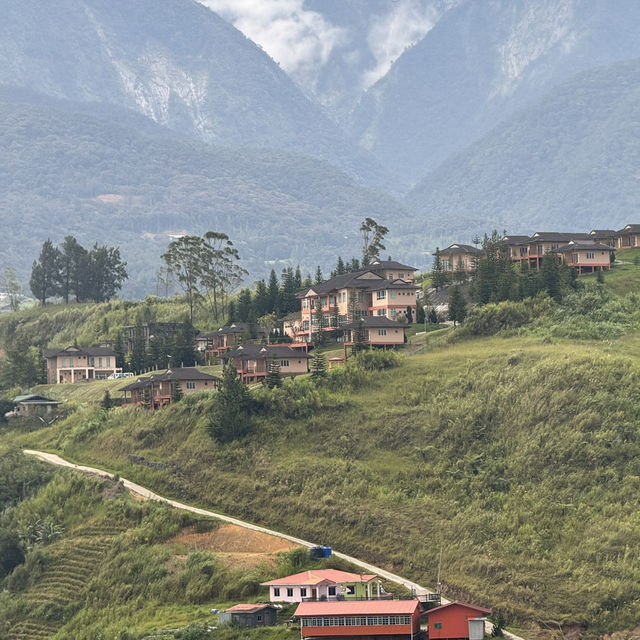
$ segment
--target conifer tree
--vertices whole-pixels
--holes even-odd
[[[449,319],[454,322],[454,327],[458,323],[463,322],[466,317],[467,312],[466,307],[466,303],[460,289],[459,285],[454,285],[450,291],[449,300]]]
[[[113,402],[110,394],[108,390],[106,390],[103,396],[101,403],[102,408],[106,411],[107,411],[112,408],[113,404]]]
[[[33,263],[30,282],[30,287],[33,294],[41,303],[44,307],[47,299],[58,294],[60,281],[60,265],[61,255],[59,250],[53,244],[49,238],[43,244],[39,259]]]
[[[321,353],[314,349],[311,359],[310,366],[311,376],[314,382],[318,383],[325,379],[327,375],[327,364],[326,357]]]
[[[222,443],[230,442],[247,434],[252,427],[249,411],[251,404],[251,399],[247,389],[240,379],[232,359],[229,360],[223,369],[219,390],[216,399],[216,404],[211,423],[211,434],[213,438]]]
[[[444,269],[441,258],[439,247],[435,250],[432,268],[432,285],[437,292],[448,283],[448,276]]]
[[[178,402],[182,399],[183,395],[181,384],[179,380],[171,380],[171,402],[173,403]]]
[[[267,368],[267,374],[265,378],[265,384],[269,389],[277,388],[281,387],[282,383],[282,378],[280,372],[280,364],[278,360],[273,359],[268,361]]]
[[[322,282],[323,282],[324,278],[323,277],[322,271],[319,265],[318,264],[316,272],[314,284],[318,284]]]

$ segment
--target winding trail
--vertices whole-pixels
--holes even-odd
[[[167,504],[175,508],[201,515],[218,519],[245,528],[281,538],[305,547],[313,547],[317,544],[273,530],[240,520],[220,513],[191,506],[159,495],[144,487],[124,478],[120,477],[123,486],[130,491],[147,499],[154,500]],[[424,595],[434,592],[414,582],[351,556],[332,550],[333,555],[361,568],[402,586],[418,595]],[[35,450],[25,449],[24,454],[34,456],[45,462],[58,466],[70,468],[102,477],[114,479],[115,475],[104,470],[72,463],[55,454]],[[525,640],[520,637],[504,630],[504,635],[511,640]],[[442,605],[448,603],[447,599],[441,598]],[[492,628],[491,623],[487,623],[489,634]]]

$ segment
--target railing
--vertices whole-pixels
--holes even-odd
[[[325,596],[325,595],[314,597],[303,597],[301,602],[315,602],[338,601],[358,601],[381,600],[393,600],[393,594],[389,593],[382,593],[378,595],[373,594],[369,597],[352,596],[347,594],[340,594],[332,596]]]

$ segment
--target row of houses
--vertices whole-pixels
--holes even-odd
[[[507,246],[511,260],[518,263],[526,263],[529,268],[539,270],[544,256],[550,253],[555,255],[558,261],[576,269],[579,275],[591,273],[600,270],[608,270],[611,265],[613,251],[640,247],[640,225],[630,224],[618,231],[612,230],[592,230],[588,233],[570,232],[537,232],[530,236],[520,235],[505,235],[503,239]],[[453,272],[458,268],[470,273],[475,268],[475,264],[482,251],[474,246],[456,243],[440,251],[441,263],[444,271]]]
[[[480,640],[484,637],[486,617],[492,610],[461,602],[440,603],[440,596],[436,594],[420,597],[396,598],[383,590],[378,576],[373,574],[361,574],[333,569],[319,569],[307,571],[262,583],[269,588],[269,604],[239,604],[219,614],[220,625],[233,623],[245,627],[275,625],[277,607],[283,603],[298,604],[293,617],[299,621],[302,640],[316,638],[335,640],[346,638],[368,640],[413,640],[427,637],[434,640],[449,638]]]

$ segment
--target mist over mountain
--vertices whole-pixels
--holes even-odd
[[[403,53],[383,78],[367,91],[353,115],[352,131],[364,148],[370,149],[388,166],[399,170],[411,180],[417,180],[458,150],[464,148],[516,110],[536,100],[557,84],[584,70],[640,56],[640,3],[630,0],[611,2],[606,0],[531,0],[527,2],[468,0],[446,12],[420,42]]]
[[[184,135],[218,145],[269,148],[301,152],[330,161],[371,184],[391,184],[377,162],[353,145],[317,105],[307,98],[269,56],[232,26],[207,8],[191,0],[136,0],[61,0],[52,4],[26,0],[20,3],[8,2],[0,26],[0,84],[24,87],[49,96],[80,102],[111,104],[133,110]]]
[[[476,234],[494,230],[529,234],[539,230],[577,230],[586,232],[594,228],[619,228],[638,219],[640,176],[640,59],[586,72],[553,90],[536,104],[518,112],[483,138],[449,160],[415,187],[406,199],[436,236],[468,241]]]

